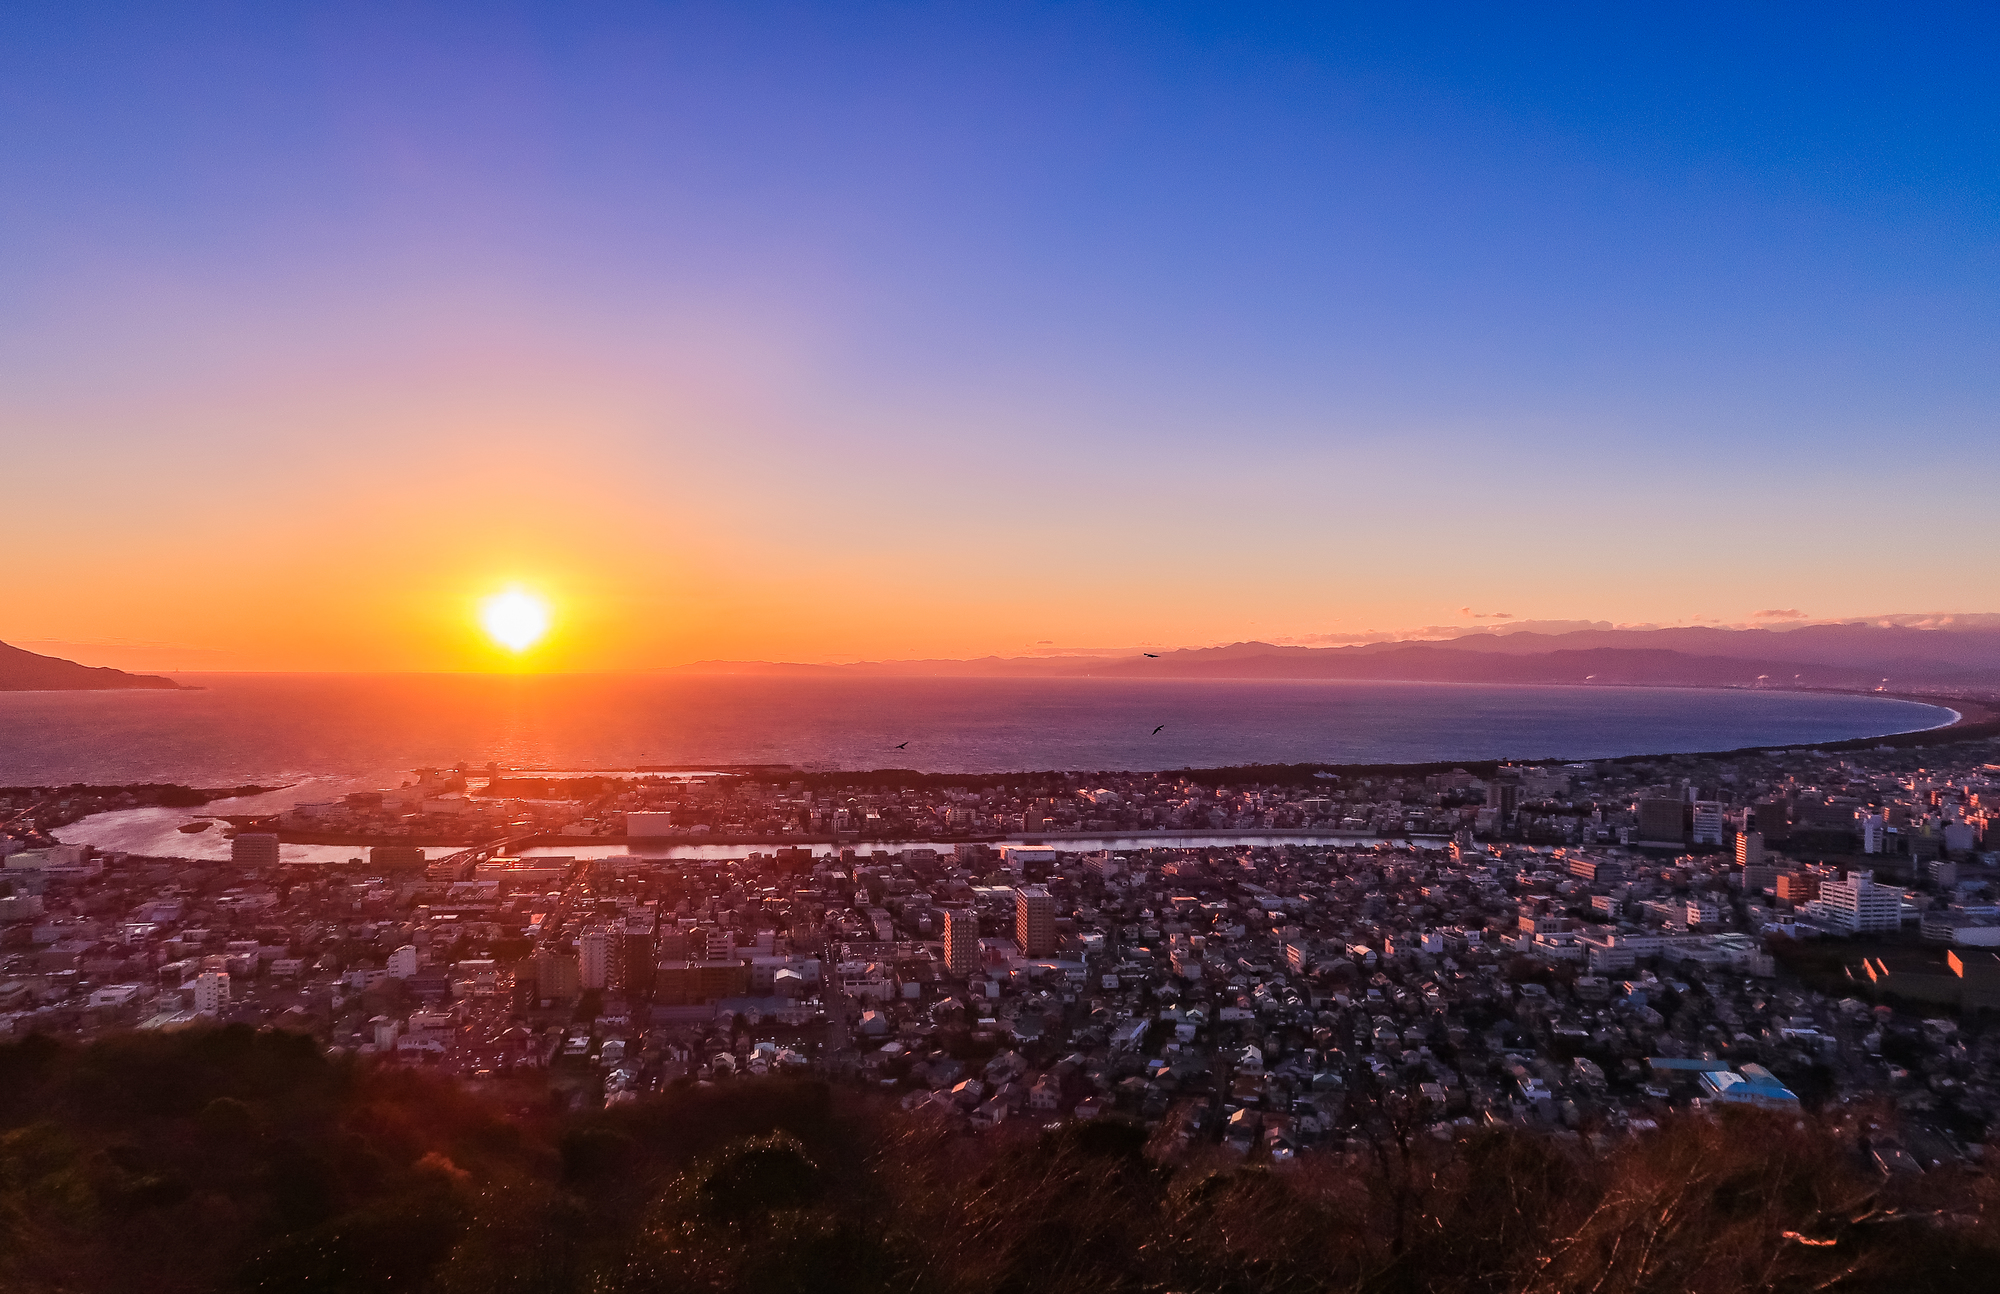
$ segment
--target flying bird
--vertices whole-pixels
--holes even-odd
[[[1164,729],[1164,724],[1155,727],[1152,735],[1157,735]]]
[[[1153,653],[1141,653],[1148,658],[1159,658],[1159,654]]]
[[[910,742],[906,741],[892,748],[900,750],[906,749]]]

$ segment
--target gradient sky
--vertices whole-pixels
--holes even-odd
[[[717,656],[815,660],[1333,636],[1508,615],[1640,622],[2000,609],[1992,456],[1999,437],[2000,23],[1991,7],[1394,6],[758,4],[8,5],[0,28],[0,639],[102,662],[153,668],[445,669],[493,667],[470,607],[510,581],[548,593],[559,627],[534,662],[544,668],[637,668]]]

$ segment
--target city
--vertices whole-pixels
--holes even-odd
[[[538,781],[423,770],[407,786],[244,822],[226,864],[110,855],[55,842],[40,825],[133,799],[60,790],[9,794],[0,914],[0,1032],[65,1036],[236,1023],[311,1033],[337,1052],[421,1067],[557,1110],[615,1105],[680,1083],[794,1072],[883,1092],[967,1131],[1118,1115],[1264,1163],[1361,1143],[1390,1094],[1411,1102],[1439,1137],[1503,1123],[1602,1140],[1654,1126],[1668,1112],[1730,1102],[1819,1110],[1862,1099],[1891,1099],[1906,1123],[1867,1150],[1897,1169],[1977,1160],[2000,1105],[2000,1041],[1982,1015],[2000,1004],[2000,750],[1977,741],[1930,748],[1680,757],[1407,774],[1215,773],[953,777],[759,773]],[[469,815],[511,836],[453,854],[384,842],[349,864],[280,864],[277,830],[379,820],[386,804],[423,819]],[[834,844],[704,849],[730,857],[672,858],[680,842],[761,832],[834,832]],[[1261,833],[1255,843],[1146,848],[1143,832]],[[1117,845],[1033,837],[1125,833]]]

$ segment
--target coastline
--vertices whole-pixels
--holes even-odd
[[[1842,693],[1914,702],[1942,709],[1952,718],[1929,727],[1800,747],[1750,746],[1721,751],[1650,753],[1577,761],[1554,756],[1533,760],[1434,761],[1410,764],[1333,764],[1243,765],[1214,768],[1163,770],[1198,781],[1226,782],[1253,778],[1278,782],[1308,782],[1328,776],[1414,776],[1458,770],[1488,776],[1503,765],[1527,763],[1643,764],[1664,759],[1739,758],[1765,752],[1811,751],[1821,753],[1888,747],[1902,749],[2000,736],[2000,706],[1977,698],[1940,698],[1868,692]],[[382,845],[417,845],[435,848],[528,850],[570,847],[581,849],[656,847],[663,851],[691,847],[766,847],[912,844],[914,839],[823,833],[780,835],[679,835],[660,837],[531,835],[483,843],[438,835],[370,836],[278,830],[281,843],[364,848]],[[986,783],[996,778],[1043,775],[1043,771],[1023,770],[993,774],[931,774],[905,768],[806,773],[801,777],[809,784],[867,784],[872,777],[927,786]],[[1028,843],[1049,838],[1051,833],[984,833],[951,838],[943,843]],[[1234,838],[1242,831],[1160,828],[1156,834],[1163,839]],[[1145,839],[1155,833],[1139,830],[1061,833],[1064,839]],[[1256,834],[1298,838],[1347,835],[1305,828],[1269,829]],[[770,773],[783,766],[736,766]],[[1379,839],[1362,832],[1353,839]]]
[[[1781,747],[1762,745],[1703,751],[1651,752],[1580,759],[1553,753],[1509,759],[1447,759],[1412,762],[1253,763],[1154,770],[1210,784],[1245,781],[1305,785],[1331,777],[1406,777],[1461,770],[1485,777],[1504,764],[1579,763],[1618,765],[1677,759],[1737,758],[1788,751],[1830,754],[1853,750],[1918,748],[2000,737],[2000,703],[1982,697],[1803,688],[1783,691],[1827,693],[1921,704],[1942,712],[1940,721],[1918,728],[1824,742]],[[890,785],[919,786],[971,786],[1009,777],[1080,776],[1121,771],[1114,767],[1053,770],[1018,769],[1000,772],[928,773],[908,768],[815,770],[771,764],[709,761],[701,771],[753,777],[783,775],[814,787]],[[376,845],[416,845],[437,851],[488,847],[448,830],[383,835],[317,831],[279,831],[283,844],[362,850]],[[750,847],[890,843],[815,836],[675,836],[645,843],[671,847],[707,844]],[[531,847],[617,847],[625,843],[621,836],[536,838]],[[267,815],[224,813],[210,816],[250,820],[235,823],[242,827]],[[509,769],[515,775],[535,777],[536,769]],[[1740,689],[1693,688],[1685,690],[1733,692]],[[668,765],[654,764],[648,769],[665,771]],[[589,773],[572,766],[571,775]]]
[[[1667,759],[1741,758],[1762,752],[1803,751],[1833,752],[1887,747],[1904,748],[2000,737],[2000,703],[1976,698],[1848,690],[1799,688],[1782,691],[1873,697],[1910,702],[1945,710],[1952,718],[1928,727],[1798,746],[1755,745],[1715,750],[1655,752],[1583,758],[1552,754],[1530,758],[1433,760],[1416,762],[1252,764],[1155,770],[1202,780],[1222,781],[1256,775],[1284,780],[1284,775],[1380,776],[1421,775],[1459,770],[1490,773],[1503,765],[1592,763],[1601,764],[1643,763]],[[996,777],[1062,775],[1067,770],[1015,770],[1003,773],[927,773],[912,769],[880,768],[869,770],[818,771],[802,775],[808,785],[872,777],[894,777],[925,785],[973,784]],[[1746,689],[1689,687],[1682,690],[1731,693]],[[1100,769],[1067,771],[1081,774],[1136,771]],[[1587,687],[1591,685],[1534,685],[1518,685]]]

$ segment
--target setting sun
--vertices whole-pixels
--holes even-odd
[[[534,595],[519,589],[511,589],[485,600],[481,608],[481,622],[488,635],[497,643],[515,652],[524,651],[542,638],[548,630],[550,617],[546,603]]]

